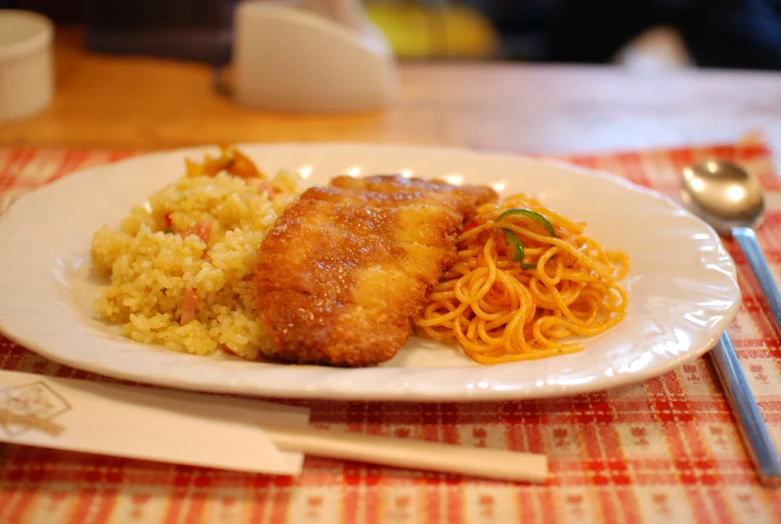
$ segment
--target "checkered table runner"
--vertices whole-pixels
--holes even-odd
[[[297,401],[311,408],[313,425],[458,444],[546,453],[553,473],[546,486],[478,480],[457,476],[378,467],[359,463],[307,457],[303,474],[295,479],[164,464],[11,445],[0,445],[0,522],[84,523],[123,522],[240,522],[311,524],[336,523],[487,523],[740,522],[781,522],[781,492],[760,487],[710,362],[701,358],[679,369],[637,385],[580,396],[514,402],[428,403]],[[781,341],[773,326],[771,314],[741,252],[732,243],[726,243],[738,266],[744,304],[728,330],[775,439],[781,444]],[[738,161],[757,173],[768,190],[781,192],[781,181],[775,176],[769,148],[755,135],[739,144],[560,158],[577,164],[608,171],[672,195],[678,190],[680,168],[703,156],[712,155]],[[118,160],[133,153],[101,150],[0,148],[0,193],[28,191],[85,166]],[[50,362],[0,336],[0,368],[91,380],[112,380]],[[781,208],[771,211],[757,234],[775,275],[781,275]]]

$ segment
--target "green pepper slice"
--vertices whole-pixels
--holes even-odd
[[[515,234],[514,232],[508,229],[502,229],[508,242],[514,249],[513,261],[519,263],[522,269],[530,269],[536,267],[537,263],[528,264],[523,262],[525,254],[524,246]]]
[[[556,237],[555,231],[551,223],[542,215],[533,211],[521,208],[513,208],[502,213],[497,217],[496,222],[500,222],[503,218],[514,215],[520,215],[529,218],[542,226],[552,237]],[[525,255],[524,246],[512,230],[502,228],[509,244],[513,246],[514,250],[513,261],[520,263],[521,269],[530,269],[536,267],[536,264],[526,264],[523,261]]]
[[[521,208],[512,208],[502,213],[497,217],[496,222],[500,222],[503,218],[514,215],[520,215],[531,219],[542,226],[552,237],[556,237],[554,229],[551,223],[542,215],[533,211]]]
[[[513,257],[513,261],[516,262],[522,263],[525,255],[524,252],[524,248],[521,242],[515,234],[511,230],[507,229],[503,229],[506,238],[509,245],[513,247],[514,251]]]

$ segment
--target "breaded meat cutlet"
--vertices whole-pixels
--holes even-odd
[[[364,178],[337,177],[330,186],[309,189],[281,215],[259,248],[255,280],[257,308],[269,342],[264,353],[291,362],[357,367],[374,365],[392,358],[409,337],[412,320],[420,314],[428,292],[445,270],[456,261],[455,236],[464,221],[474,213],[477,205],[496,199],[496,193],[489,188],[452,186],[448,184],[387,175]]]

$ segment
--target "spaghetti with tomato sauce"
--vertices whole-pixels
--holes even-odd
[[[489,364],[542,358],[583,350],[583,343],[574,337],[594,336],[614,326],[624,318],[628,301],[627,292],[618,283],[628,272],[629,260],[625,253],[605,250],[597,241],[583,234],[586,223],[571,220],[544,206],[536,199],[518,194],[507,197],[499,204],[486,204],[478,208],[476,218],[461,230],[457,239],[458,259],[429,294],[422,316],[414,322],[417,334],[440,340],[457,339],[469,357],[480,363]]]

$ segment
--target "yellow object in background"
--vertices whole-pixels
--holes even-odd
[[[498,37],[490,22],[479,12],[467,6],[455,4],[428,7],[408,2],[397,2],[389,0],[367,2],[365,9],[370,19],[385,35],[398,58],[487,58],[495,55],[498,48]]]

